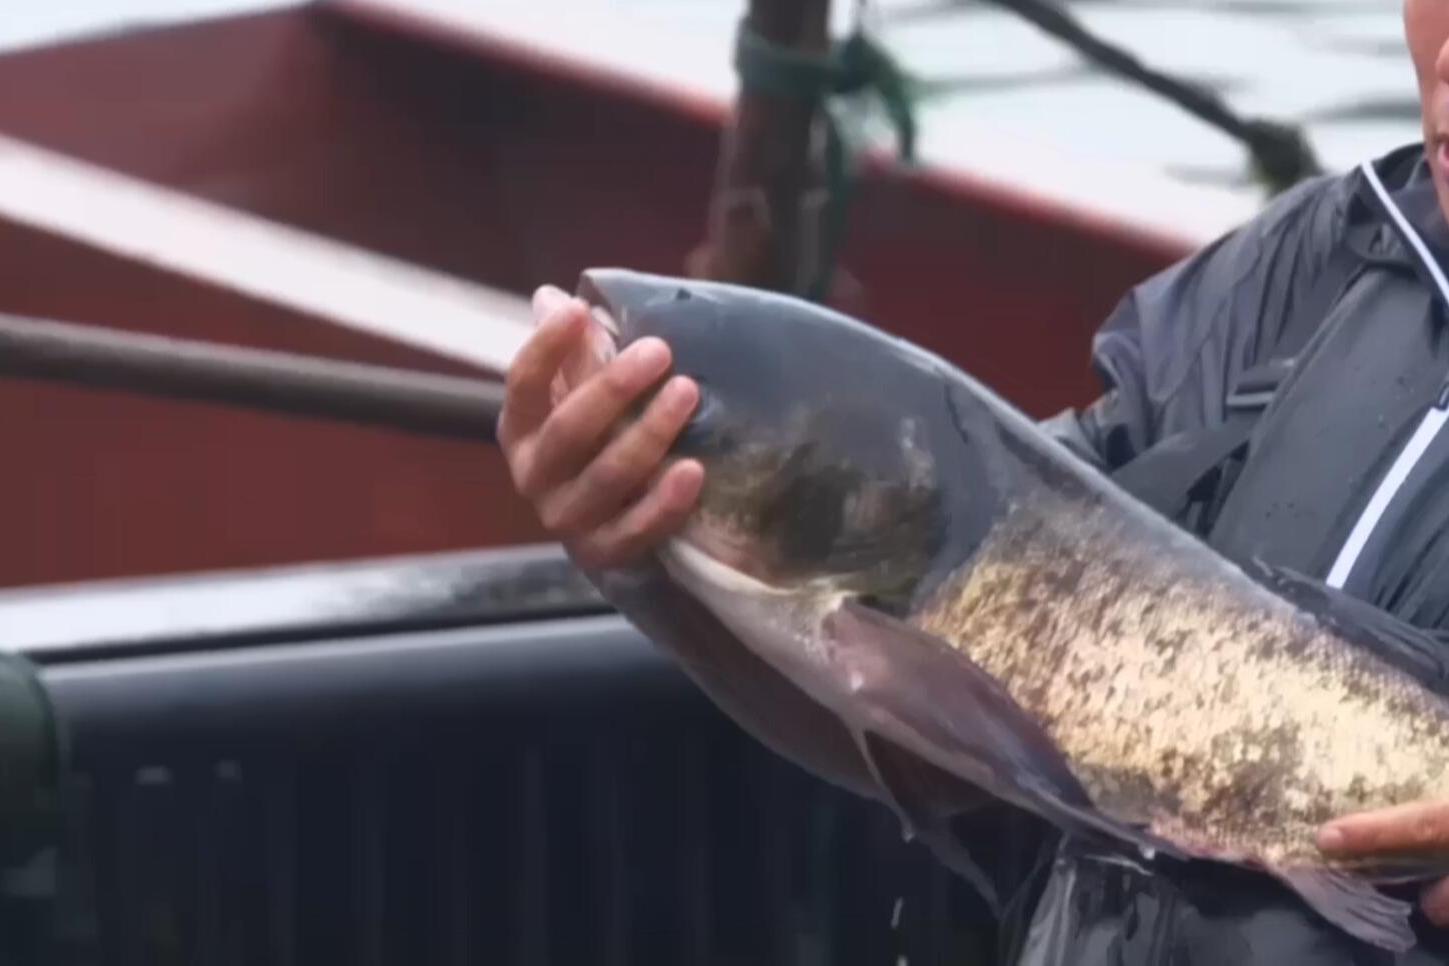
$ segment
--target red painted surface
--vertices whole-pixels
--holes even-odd
[[[477,38],[444,37],[356,4],[245,17],[39,50],[0,58],[0,131],[269,217],[521,293],[544,281],[568,284],[589,264],[608,263],[675,273],[700,237],[723,119],[713,107],[583,74]],[[0,585],[479,546],[540,537],[537,525],[508,490],[500,459],[491,449],[222,410],[23,384],[0,385],[0,534]],[[873,177],[854,206],[847,265],[866,285],[865,317],[946,353],[1037,415],[1086,399],[1096,390],[1087,367],[1088,336],[1125,289],[1181,252],[1171,244],[1033,205],[1029,200],[942,176]],[[460,367],[22,229],[0,224],[0,309],[456,372]]]
[[[397,433],[201,404],[187,404],[39,383],[0,380],[0,534],[0,585],[443,549],[534,539],[541,534],[523,502],[513,494],[497,449],[443,442]],[[126,306],[139,327],[151,331],[201,331],[231,341],[383,361],[427,363],[427,356],[389,348],[340,329],[197,283],[11,226],[0,230],[0,292],[7,310],[88,321],[97,307]]]

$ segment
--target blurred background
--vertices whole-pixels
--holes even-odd
[[[725,278],[820,297],[948,356],[1037,417],[1088,401],[1099,387],[1088,365],[1091,334],[1130,286],[1234,226],[1313,171],[1338,171],[1418,139],[1417,100],[1395,4],[1362,0],[1097,0],[1056,4],[816,0],[327,0],[66,0],[8,5],[0,20],[0,643],[34,668],[66,741],[71,766],[36,838],[0,849],[0,933],[13,962],[142,964],[447,963],[986,963],[999,936],[976,896],[901,840],[891,816],[815,782],[744,735],[591,590],[512,491],[492,435],[501,375],[529,324],[528,293],[599,263]],[[745,11],[776,46],[816,54],[861,27],[871,55],[854,95],[809,101],[739,83],[732,56]],[[1063,33],[1154,70],[1156,92],[1063,42]],[[860,167],[832,168],[829,143]]]
[[[1144,171],[1196,189],[1213,204],[1192,203],[1186,230],[1209,233],[1237,223],[1257,198],[1244,183],[1240,152],[1232,140],[1153,95],[1113,77],[1011,12],[981,0],[871,0],[865,14],[880,38],[906,67],[952,86],[921,109],[921,156],[928,161],[1010,178],[1024,176],[1043,190],[1117,209],[1124,203],[1102,196],[1125,192]],[[1153,0],[1071,0],[1062,4],[1094,32],[1154,65],[1219,93],[1240,111],[1301,124],[1323,162],[1338,169],[1418,136],[1417,109],[1397,4],[1349,0],[1276,0],[1206,3]],[[729,97],[737,85],[729,55],[742,5],[734,0],[492,0],[416,0],[402,5],[710,96]],[[267,0],[69,0],[46,8],[33,4],[9,13],[0,27],[0,43],[12,48],[85,32],[285,5]],[[830,17],[839,31],[856,17],[855,3],[835,2]],[[1020,157],[1023,144],[1050,155],[1050,162]],[[1107,189],[1099,182],[1105,171],[1123,179]],[[1089,166],[1091,182],[1075,169]]]

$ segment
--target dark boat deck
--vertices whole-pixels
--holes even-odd
[[[918,847],[904,845],[889,812],[824,785],[773,755],[722,717],[666,658],[617,616],[602,611],[551,547],[254,573],[176,578],[0,596],[0,622],[36,661],[74,740],[77,795],[59,878],[68,951],[57,963],[176,964],[416,963],[421,964],[849,964],[974,962],[988,936],[977,900]]]

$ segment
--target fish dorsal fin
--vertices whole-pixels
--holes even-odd
[[[1251,577],[1276,594],[1315,617],[1321,625],[1350,643],[1373,653],[1435,691],[1449,696],[1449,661],[1446,657],[1445,644],[1426,631],[1405,622],[1361,599],[1290,569],[1253,558],[1244,569]]]

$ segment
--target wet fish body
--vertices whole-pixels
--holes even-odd
[[[609,315],[621,345],[652,334],[670,343],[677,367],[702,385],[701,408],[676,450],[706,463],[706,492],[686,530],[641,571],[595,575],[602,590],[655,641],[672,651],[720,706],[772,747],[828,779],[886,803],[954,867],[971,875],[970,859],[940,830],[979,791],[1029,809],[1068,831],[1148,852],[1234,863],[1276,876],[1333,923],[1367,942],[1396,950],[1413,945],[1407,906],[1374,886],[1449,873],[1444,856],[1403,856],[1369,865],[1329,861],[1313,844],[1320,823],[1347,813],[1449,795],[1449,705],[1437,686],[1444,672],[1433,643],[1314,581],[1258,562],[1234,565],[1115,487],[970,376],[917,347],[802,300],[725,285],[598,269],[585,274],[579,291]]]

